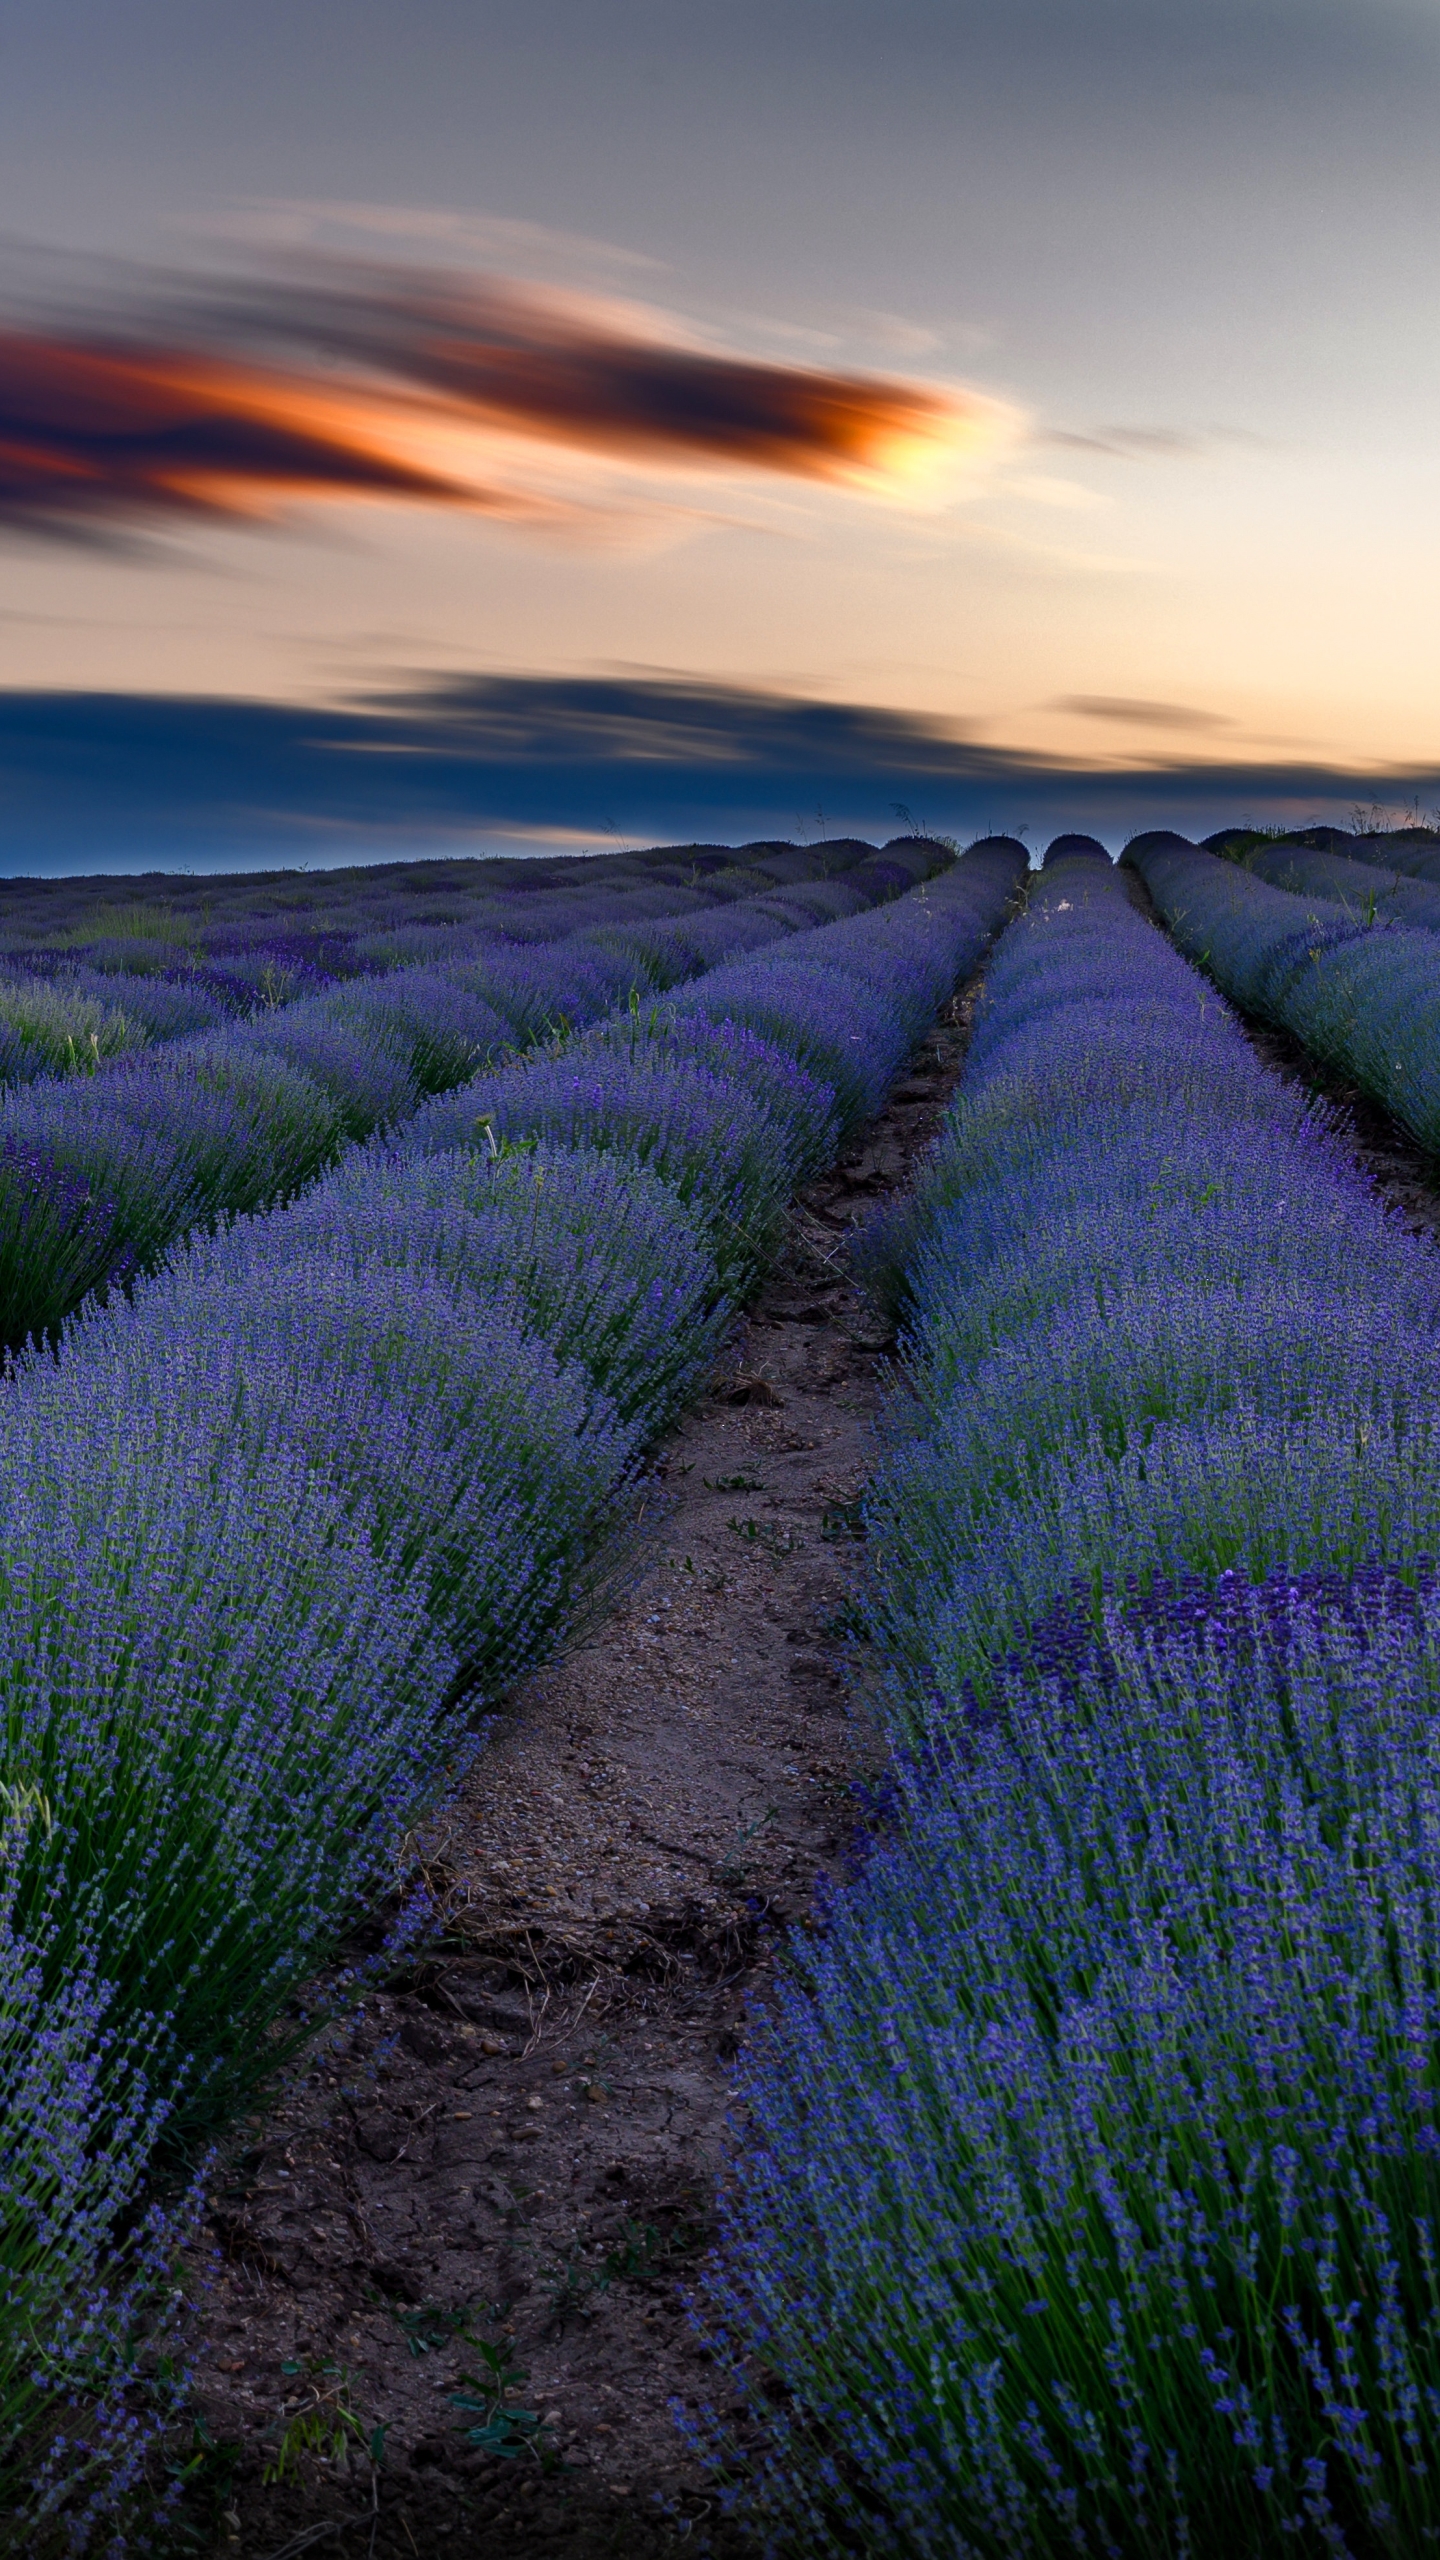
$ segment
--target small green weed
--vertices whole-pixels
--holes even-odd
[[[244,2450],[238,2439],[213,2437],[203,2417],[192,2412],[189,2445],[167,2453],[165,2471],[183,2502],[183,2510],[173,2518],[169,2532],[178,2549],[210,2549],[218,2524],[232,2516],[235,2485]]]
[[[776,1809],[772,1805],[751,1823],[737,1831],[733,1849],[717,1864],[716,1878],[727,1890],[737,1891],[743,1887],[749,1872],[749,1861],[745,1854],[750,1845],[774,1818]]]
[[[640,2281],[661,2271],[670,2259],[692,2252],[704,2235],[699,2225],[683,2225],[673,2233],[663,2233],[655,2224],[625,2221],[619,2238],[597,2262],[587,2261],[582,2250],[571,2251],[552,2299],[552,2319],[561,2328],[573,2316],[589,2319],[595,2298],[606,2294],[615,2283]]]
[[[528,2376],[514,2361],[509,2345],[478,2340],[473,2341],[483,2371],[460,2376],[464,2389],[450,2395],[450,2405],[476,2421],[465,2429],[466,2442],[481,2452],[508,2462],[527,2452],[546,2470],[559,2458],[546,2440],[543,2421],[538,2413],[511,2405],[511,2396],[523,2387]]]
[[[582,2251],[573,2249],[560,2270],[551,2295],[550,2320],[553,2327],[562,2330],[577,2316],[587,2320],[591,2315],[591,2297],[603,2288],[597,2270],[587,2264]]]
[[[475,1128],[480,1135],[479,1141],[492,1161],[507,1161],[534,1153],[539,1143],[535,1137],[512,1138],[497,1136],[491,1114],[481,1113],[476,1117]]]
[[[732,1516],[728,1523],[730,1530],[749,1545],[765,1553],[774,1561],[780,1561],[803,1549],[804,1541],[791,1529],[781,1530],[776,1523],[758,1521],[752,1517],[741,1519]]]
[[[354,2394],[353,2378],[345,2367],[311,2358],[303,2362],[288,2359],[280,2368],[287,2377],[302,2377],[305,2396],[300,2407],[281,2430],[275,2459],[263,2470],[264,2485],[284,2483],[307,2457],[326,2461],[339,2476],[347,2476],[354,2455],[362,2456],[374,2474],[383,2467],[386,2426],[378,2423],[368,2431],[352,2405]]]
[[[766,1488],[758,1477],[743,1470],[737,1473],[712,1479],[707,1476],[701,1480],[708,1489],[723,1491],[762,1491]]]
[[[458,2338],[474,2344],[473,2324],[477,2315],[474,2308],[452,2309],[430,2302],[414,2307],[392,2306],[413,2359],[441,2352]]]
[[[632,2281],[654,2272],[670,2253],[670,2243],[654,2224],[647,2223],[642,2225],[626,2219],[620,2240],[608,2253],[603,2262],[606,2281]]]
[[[863,1540],[866,1534],[863,1496],[850,1501],[829,1507],[823,1512],[820,1534],[825,1542],[840,1543]]]

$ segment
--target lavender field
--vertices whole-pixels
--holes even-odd
[[[1310,893],[1303,843],[1231,856],[1157,836],[1125,854],[1156,903],[1153,919],[1096,847],[1060,842],[993,956],[950,1128],[913,1206],[870,1234],[869,1285],[899,1316],[903,1360],[869,1509],[868,1684],[894,1734],[894,1762],[859,1869],[746,2060],[751,2124],[702,2310],[749,2435],[712,2420],[712,2451],[763,2548],[904,2554],[1413,2553],[1440,2539],[1435,2047],[1440,2010],[1436,1749],[1439,1511],[1435,1247],[1385,1210],[1326,1107],[1261,1064],[1225,998],[1292,1031],[1433,1143],[1433,938],[1336,901],[1333,846]]]
[[[184,2212],[176,2182],[316,2021],[302,1997],[358,1919],[406,1890],[401,1843],[480,1747],[486,1708],[594,1602],[630,1533],[649,1442],[694,1385],[774,1247],[790,1192],[869,1112],[1000,922],[1023,857],[900,844],[705,849],[599,865],[581,888],[526,865],[477,894],[462,875],[320,883],[297,928],[268,882],[211,892],[200,914],[133,894],[104,913],[40,892],[11,913],[12,1089],[0,1101],[6,1328],[3,2019],[4,2324],[0,2324],[0,2482],[22,2541],[49,2522],[77,2550],[124,2518],[168,2412],[153,2333]]]
[[[4,1338],[0,2044],[0,2511],[17,2548],[140,2548],[188,2390],[170,2274],[219,2139],[352,1991],[357,1929],[384,1913],[390,1964],[428,1927],[412,1842],[473,1764],[506,1691],[604,1609],[634,1547],[654,1453],[782,1248],[794,1196],[875,1118],[941,1009],[983,971],[960,1086],[918,1186],[861,1227],[853,1266],[897,1345],[862,1523],[867,1545],[848,1673],[888,1755],[854,1843],[738,2064],[746,2117],[691,2310],[722,2389],[678,2416],[741,2550],[895,2555],[1408,2554],[1440,2541],[1440,2242],[1436,2235],[1440,1625],[1437,1247],[1384,1205],[1325,1091],[1337,1077],[1440,1150],[1440,944],[1425,906],[1434,840],[1157,836],[1124,853],[1062,836],[1036,873],[1015,840],[686,848],[580,864],[436,864],[324,877],[19,885],[0,917],[0,1224]],[[1283,1030],[1314,1075],[1280,1075],[1249,1034]]]

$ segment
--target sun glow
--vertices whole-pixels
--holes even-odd
[[[128,337],[63,329],[0,333],[0,520],[41,528],[200,513],[243,520],[271,519],[286,502],[378,500],[560,521],[606,473],[723,482],[760,478],[845,487],[869,499],[921,508],[943,504],[967,472],[1017,441],[1025,421],[998,400],[964,389],[775,363],[662,334],[656,321],[489,281],[460,296],[417,275],[344,270],[317,280],[254,290]]]

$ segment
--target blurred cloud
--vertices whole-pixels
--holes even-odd
[[[1196,428],[1113,424],[1082,429],[1046,428],[1035,430],[1033,440],[1037,445],[1124,462],[1155,463],[1202,461],[1226,452],[1264,453],[1277,451],[1277,440],[1243,428],[1217,424]]]
[[[470,676],[360,697],[337,706],[114,693],[0,692],[0,774],[4,775],[7,873],[236,866],[390,859],[444,845],[482,850],[499,842],[603,847],[617,830],[633,842],[852,832],[883,839],[902,801],[925,827],[966,837],[991,828],[1082,826],[1116,845],[1141,827],[1165,824],[1195,835],[1246,818],[1341,819],[1355,802],[1440,799],[1440,769],[1331,768],[1315,760],[1161,755],[1120,763],[1039,755],[985,745],[954,724],[855,703],[830,702],[647,672],[599,677]]]
[[[1169,730],[1200,731],[1234,726],[1227,717],[1196,707],[1142,698],[1088,695],[1071,695],[1058,698],[1051,707],[1099,721]]]
[[[217,241],[244,242],[259,248],[354,254],[361,242],[367,255],[375,255],[377,243],[412,253],[419,243],[427,256],[452,260],[462,268],[499,266],[531,276],[548,269],[567,280],[579,268],[660,273],[664,261],[615,242],[533,221],[458,206],[372,202],[361,199],[266,198],[254,198],[230,209],[208,227]]]
[[[1132,460],[1183,460],[1197,457],[1218,439],[1213,434],[1172,428],[1114,425],[1083,430],[1047,429],[1040,441],[1057,448],[1098,454],[1109,458]]]
[[[169,348],[66,341],[0,331],[0,524],[31,531],[74,532],[171,516],[259,516],[282,497],[382,497],[458,503],[464,493],[456,482],[381,450],[355,405],[205,356]]]
[[[1093,512],[1110,504],[1107,498],[1077,482],[1056,475],[1024,472],[1009,474],[1002,485],[1006,493],[1020,497],[1034,504],[1072,512]]]
[[[887,311],[861,308],[853,313],[853,325],[894,356],[923,357],[938,354],[944,346],[944,335],[939,329]]]
[[[0,330],[0,525],[45,533],[97,533],[177,518],[266,516],[284,501],[386,499],[556,525],[582,501],[553,486],[556,455],[694,477],[755,473],[859,488],[884,499],[914,497],[955,461],[1006,441],[1019,429],[1014,413],[977,392],[746,356],[687,338],[678,323],[643,306],[490,277],[309,256],[285,275],[159,292],[131,321],[59,320]]]

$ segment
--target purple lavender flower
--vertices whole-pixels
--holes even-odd
[[[1294,1032],[1320,1059],[1357,1082],[1429,1148],[1440,1149],[1440,1069],[1435,1064],[1440,1007],[1440,953],[1427,926],[1389,920],[1384,902],[1296,895],[1178,838],[1140,838],[1124,856],[1142,875],[1175,939],[1241,1006]]]
[[[752,2407],[737,2503],[775,2547],[873,2550],[915,2560],[966,2551],[1410,2551],[1440,2537],[1440,2373],[1434,2197],[1440,1973],[1435,1722],[1440,1696],[1440,1447],[1434,1256],[1389,1217],[1303,1096],[1264,1070],[1222,1001],[1135,909],[1098,849],[1057,846],[991,964],[961,1093],[915,1210],[871,1242],[869,1265],[903,1315],[905,1364],[871,1496],[868,1685],[898,1740],[856,1882],[831,1895],[743,2075],[749,2129],[698,2310],[727,2389]],[[1151,877],[1180,877],[1181,852],[1150,851]],[[730,2462],[723,2425],[698,2430]]]
[[[897,1060],[1001,917],[1015,871],[995,862],[811,933],[791,891],[772,899],[762,866],[707,861],[696,877],[621,885],[627,933],[658,936],[682,975],[724,948],[759,987],[767,935],[789,961],[804,938],[814,968],[775,977],[763,1033],[724,1013],[643,1005],[520,1066],[497,1067],[417,1115],[403,1156],[393,1137],[419,1083],[455,1083],[482,1049],[547,1030],[568,987],[579,1015],[617,992],[591,934],[598,893],[537,885],[534,903],[575,929],[557,948],[496,929],[442,864],[432,890],[468,938],[454,976],[413,965],[284,1004],[261,1001],[252,1018],[76,1081],[46,1080],[0,1105],[0,1275],[12,1343],[42,1322],[52,1334],[13,1362],[0,1456],[0,1787],[14,1816],[0,1863],[0,2191],[0,2483],[29,2422],[82,2371],[91,2406],[83,2440],[60,2429],[33,2479],[36,2517],[62,2509],[76,2549],[134,2483],[137,2436],[119,2414],[166,2232],[135,2218],[148,2156],[231,2113],[303,2032],[292,2005],[360,1911],[393,1882],[396,1843],[475,1749],[474,1709],[549,1649],[603,1593],[632,1533],[638,1452],[707,1362],[736,1298],[775,1239],[793,1181],[834,1141],[836,1089],[804,1062],[819,1033]],[[844,870],[850,906],[897,885],[857,848],[766,856],[777,878]],[[399,928],[382,881],[340,911],[352,961],[366,935]],[[270,883],[269,955],[284,954],[309,886]],[[238,959],[228,927],[210,922],[215,968]],[[340,1156],[344,1138],[381,1126],[390,1137]]]
[[[1432,2195],[1440,2138],[1430,2059],[1440,2021],[1440,1917],[1432,1854],[1440,1620],[1433,1573],[1416,1589],[1375,1567],[1356,1578],[1199,1585],[1109,1609],[1098,1637],[1082,1600],[1057,1645],[1006,1671],[989,1720],[895,1766],[892,1822],[752,2046],[742,2077],[749,2127],[697,2307],[728,2391],[740,2390],[764,2432],[742,2475],[749,2521],[811,2545],[930,2556],[999,2547],[1041,2555],[1062,2522],[1094,2548],[1219,2550],[1418,2548],[1435,2533],[1440,2407]]]

